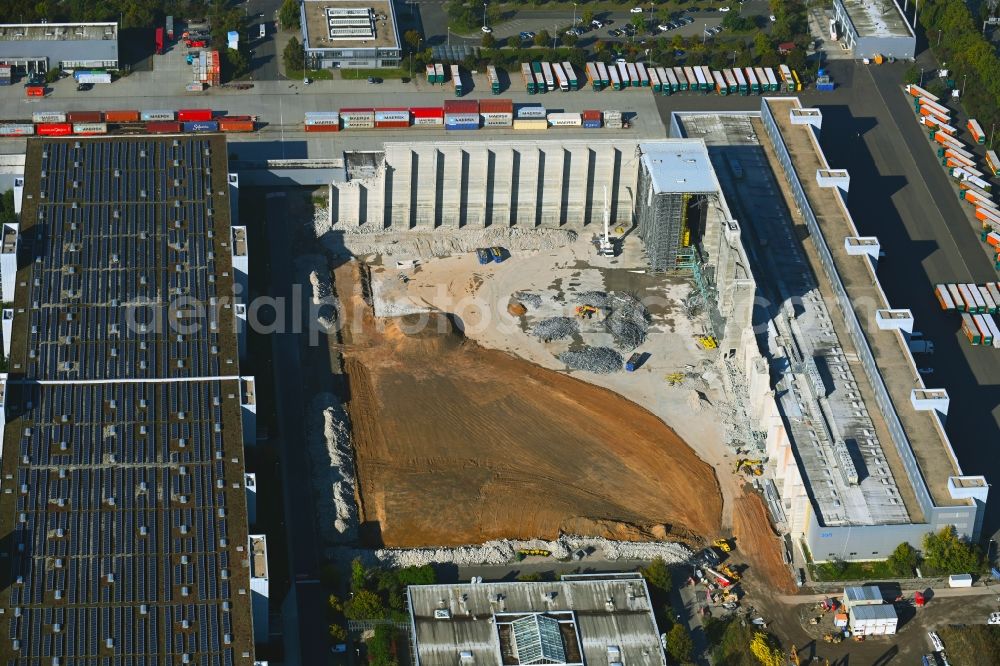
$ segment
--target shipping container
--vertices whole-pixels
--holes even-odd
[[[670,92],[672,93],[680,91],[680,84],[673,68],[668,67],[663,69],[665,75],[666,75],[670,88]]]
[[[597,66],[594,62],[587,62],[586,67],[587,79],[589,83],[594,91],[602,91],[603,86]]]
[[[436,83],[435,69],[433,64],[425,64],[425,76],[429,84],[433,84]]]
[[[982,340],[979,330],[974,321],[973,316],[967,313],[962,313],[961,317],[962,331],[968,340],[973,345],[977,345],[981,344]],[[956,585],[951,585],[952,587],[956,587]]]
[[[215,121],[184,121],[182,124],[182,128],[184,132],[218,132],[218,123]]]
[[[561,63],[553,63],[552,68],[558,89],[563,92],[569,92],[569,85],[568,80],[563,72]]]
[[[916,111],[927,110],[931,111],[938,115],[946,118],[950,118],[951,112],[948,108],[934,101],[925,98],[921,98],[914,101]]]
[[[981,286],[977,286],[981,297],[986,305],[986,313],[991,314],[996,314],[998,305],[994,300],[987,287],[985,285]],[[1000,245],[1000,234],[994,234],[994,243],[991,244],[995,247]]]
[[[436,63],[435,67],[436,83],[443,85],[445,82],[445,72],[443,63]]]
[[[935,102],[940,101],[938,97],[912,83],[905,86],[906,92],[915,98],[924,97],[929,99]]]
[[[968,151],[951,144],[943,146],[941,154],[944,157],[949,157],[958,156],[974,164],[976,156],[972,153]]]
[[[970,289],[968,284],[958,284],[958,287],[965,306],[964,311],[971,313],[979,313],[979,305],[974,295]]]
[[[596,110],[586,110],[581,113],[582,123],[584,128],[593,129],[598,129],[602,127],[602,115],[600,111]]]
[[[444,101],[443,107],[445,115],[454,114],[470,114],[475,115],[479,113],[479,101],[474,99],[466,100],[449,100]]]
[[[943,284],[938,284],[935,288],[934,292],[937,299],[942,310],[949,311],[955,309],[955,305],[949,292],[947,285]]]
[[[307,126],[340,125],[340,116],[339,112],[306,112],[304,115],[304,124]]]
[[[36,126],[36,133],[41,136],[60,136],[72,134],[72,125],[68,123],[38,123]]]
[[[149,122],[170,121],[175,119],[175,112],[171,110],[145,110],[140,112],[140,121]]]
[[[480,114],[502,114],[513,115],[514,109],[512,100],[508,99],[491,99],[487,98],[481,100],[479,104],[479,110]]]
[[[739,95],[748,95],[750,91],[748,83],[741,68],[734,68],[732,71],[738,85]]]
[[[374,109],[340,109],[340,118],[343,129],[370,129],[374,128]]]
[[[160,27],[156,27],[154,36],[155,46],[155,53],[158,55],[162,55],[164,51],[165,33],[164,28]]]
[[[146,130],[148,133],[155,134],[180,133],[182,129],[180,122],[170,121],[146,122]]]
[[[501,93],[501,83],[495,66],[491,65],[487,65],[486,72],[487,70],[487,77],[490,84],[492,94],[497,95]]]
[[[78,83],[101,84],[110,84],[112,81],[111,73],[100,71],[79,71],[74,73],[74,78]]]
[[[619,75],[617,67],[613,64],[608,67],[609,76],[611,81],[611,87],[617,91],[622,89],[623,85]]]
[[[454,94],[457,98],[463,96],[464,92],[464,87],[459,65],[452,64],[450,67],[450,73],[453,85]]]
[[[693,91],[700,90],[700,82],[695,71],[692,67],[683,67],[683,72],[686,78],[688,85],[688,90]]]
[[[702,90],[706,92],[710,92],[715,90],[714,78],[710,69],[706,66],[700,66],[695,69],[700,69],[704,82],[702,85]]]
[[[104,121],[103,113],[99,111],[71,111],[66,113],[66,121],[73,123],[100,123]]]
[[[544,130],[548,129],[548,123],[546,119],[522,118],[518,118],[513,121],[513,130]]]
[[[648,70],[648,74],[651,88],[654,93],[663,93],[663,87],[656,67],[650,67]]]
[[[44,111],[32,112],[32,123],[63,123],[67,122],[67,116],[65,112]]]
[[[541,71],[544,77],[545,84],[548,91],[554,91],[556,87],[556,83],[551,64],[547,62],[541,62]]]
[[[995,204],[991,194],[972,183],[970,178],[960,184],[960,198],[974,204],[981,201],[984,201],[989,204]]]
[[[562,63],[562,69],[568,81],[570,91],[579,90],[580,86],[578,77],[575,69],[571,62],[566,61]]]
[[[948,291],[956,310],[963,312],[967,310],[966,304],[959,288],[957,284],[947,284]]]
[[[976,303],[978,313],[983,313],[987,312],[987,305],[981,294],[977,285],[969,283],[966,286],[969,291],[972,295]]]
[[[749,88],[751,94],[760,94],[760,84],[752,67],[745,67],[745,72]]]
[[[990,337],[992,346],[996,348],[1000,348],[1000,328],[997,324],[993,316],[984,316],[984,322],[988,327],[990,331]]]
[[[768,67],[769,68],[763,68],[763,70],[767,79],[770,92],[780,92],[780,85],[773,69]]]
[[[309,133],[328,132],[340,132],[340,126],[339,122],[335,124],[309,125],[304,125],[304,130]]]
[[[732,69],[727,68],[723,70],[723,76],[727,84],[728,90],[730,94],[739,94],[739,88],[738,83],[733,73]]]
[[[582,127],[582,118],[580,113],[559,112],[555,113],[548,113],[547,120],[550,126],[555,127]]]
[[[611,129],[622,129],[623,125],[623,121],[621,111],[615,110],[604,110],[602,113],[605,127]]]
[[[638,76],[638,87],[650,87],[650,78],[646,66],[642,63],[635,63],[635,69]]]
[[[480,118],[478,113],[456,113],[452,114],[446,113],[444,119],[444,125],[446,130],[474,130],[479,128]]]
[[[411,107],[410,109],[413,125],[432,126],[438,126],[443,125],[443,121],[444,115],[443,108],[439,107]]]
[[[537,88],[534,77],[534,74],[529,63],[521,63],[521,67],[522,79],[525,85],[526,90],[528,94],[537,94]]]
[[[724,96],[728,94],[729,90],[728,85],[722,73],[718,71],[712,71],[717,93]]]
[[[974,139],[975,143],[982,144],[986,143],[986,136],[977,120],[973,119],[969,119],[967,123],[967,128]]]
[[[228,117],[223,117],[218,120],[219,131],[228,133],[243,132],[253,132],[255,129],[254,121],[247,119],[239,119]]]
[[[617,62],[615,65],[617,69],[622,85],[622,90],[633,86],[633,78],[630,72],[628,63]]]
[[[35,134],[35,127],[33,124],[23,123],[19,124],[13,123],[8,124],[0,124],[0,136],[10,137],[11,136],[30,136]]]
[[[106,123],[100,122],[78,122],[76,123],[72,123],[72,133],[75,135],[100,135],[107,134],[107,127]]]
[[[611,80],[608,66],[602,62],[595,63],[596,64],[600,77],[602,89],[608,88],[611,84]]]
[[[181,122],[202,121],[209,121],[213,119],[213,111],[210,109],[181,109],[177,111],[177,120]]]
[[[44,97],[46,93],[46,89],[45,86],[37,85],[27,86],[25,90],[26,90],[26,97]]]
[[[410,109],[400,108],[392,109],[375,109],[374,114],[374,128],[406,128],[410,126]]]
[[[539,106],[522,106],[517,109],[516,113],[516,117],[520,119],[545,119],[547,114],[546,108]]]
[[[992,328],[987,324],[988,315],[982,314],[973,314],[973,320],[979,330],[980,336],[981,344],[988,346],[993,346],[993,341]]]
[[[985,225],[989,225],[995,230],[1000,230],[1000,210],[997,209],[989,205],[984,205],[980,203],[976,208],[976,218],[982,221]]]
[[[753,67],[752,70],[758,82],[761,94],[765,94],[769,91],[768,85],[768,81],[765,73],[762,67]]]
[[[1000,175],[1000,159],[993,150],[987,150],[986,152],[985,159],[987,166],[991,174],[995,176]]]
[[[513,113],[480,113],[481,125],[485,128],[489,127],[493,128],[500,127],[511,127],[513,120]]]
[[[991,296],[1000,310],[1000,287],[995,283],[991,282],[986,284],[986,287],[990,293]]]

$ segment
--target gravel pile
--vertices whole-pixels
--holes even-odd
[[[332,394],[324,393],[311,400],[309,407],[310,418],[307,423],[308,450],[311,461],[310,470],[313,484],[318,498],[318,521],[323,539],[333,543],[352,541],[356,537],[357,523],[357,507],[355,501],[355,481],[348,415]]]
[[[578,323],[571,318],[558,316],[544,319],[538,322],[531,330],[531,334],[544,342],[548,342],[565,338],[570,337],[579,331]]]
[[[612,335],[617,347],[626,351],[632,351],[644,342],[648,328],[650,318],[648,312],[643,304],[631,295],[620,293],[614,293],[610,299],[612,310],[610,315],[604,319],[605,326]]]
[[[600,374],[608,374],[622,370],[623,360],[622,355],[614,349],[605,347],[585,347],[577,351],[568,351],[561,354],[557,357],[571,369],[588,371]]]
[[[451,548],[397,549],[382,549],[360,553],[366,561],[396,567],[419,566],[426,564],[454,564],[458,565],[507,564],[513,562],[519,549],[542,549],[550,551],[554,559],[567,559],[580,549],[592,554],[596,560],[651,560],[661,556],[669,565],[688,562],[693,552],[683,544],[670,542],[635,542],[615,541],[597,537],[564,535],[555,540],[500,540],[487,542],[481,545]]]
[[[333,225],[318,214],[312,226],[316,235],[329,250],[341,255],[345,250],[355,256],[373,254],[404,257],[408,259],[418,259],[472,252],[477,248],[499,246],[514,252],[522,251],[555,250],[577,241],[577,232],[566,229],[541,229],[495,228],[475,230],[459,230],[449,231],[441,229],[432,232],[413,230],[388,230],[372,225],[350,228]]]
[[[525,291],[517,291],[512,294],[512,297],[527,307],[537,309],[542,305],[542,297],[538,294]]]
[[[579,304],[584,305],[588,305],[600,309],[610,309],[612,304],[612,297],[607,293],[599,291],[588,291],[577,293],[574,297],[574,301]]]

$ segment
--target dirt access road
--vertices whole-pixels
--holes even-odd
[[[719,533],[721,499],[714,471],[656,416],[612,392],[535,365],[501,351],[485,349],[462,337],[443,314],[376,319],[357,288],[360,278],[359,264],[352,261],[335,270],[335,284],[343,307],[345,364],[350,386],[349,407],[358,469],[362,530],[368,544],[404,547],[471,544],[497,538],[555,537],[560,531],[622,539],[710,536]]]

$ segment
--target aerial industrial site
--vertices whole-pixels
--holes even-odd
[[[994,514],[988,507],[997,430],[995,379],[1000,369],[1000,215],[991,193],[1000,165],[992,146],[993,116],[942,63],[910,7],[841,1],[819,8],[796,2],[599,10],[570,3],[553,36],[540,8],[499,9],[325,0],[251,1],[189,17],[168,1],[138,27],[134,16],[90,24],[72,15],[0,17],[0,316],[4,364],[0,379],[0,625],[0,661],[9,666],[226,666],[272,664],[620,664],[979,663],[1000,646]]]

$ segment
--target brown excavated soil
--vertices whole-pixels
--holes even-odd
[[[753,580],[765,595],[772,595],[775,591],[791,595],[798,591],[790,572],[782,557],[782,545],[780,539],[771,526],[764,501],[755,493],[747,491],[738,497],[734,505],[734,532],[737,548],[736,558],[745,560]]]
[[[717,534],[721,520],[721,498],[714,471],[656,416],[612,392],[465,340],[444,315],[375,319],[355,288],[360,278],[356,262],[338,267],[334,277],[344,308],[345,332],[343,350],[350,391],[348,406],[356,452],[363,535],[368,543],[399,547],[473,544],[496,538],[553,538],[562,532],[632,540]]]

